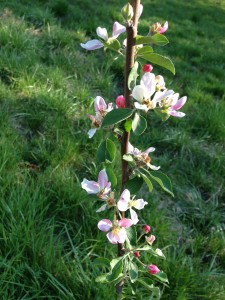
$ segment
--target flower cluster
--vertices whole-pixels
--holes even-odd
[[[134,106],[138,109],[146,112],[149,110],[154,109],[158,106],[163,113],[176,117],[182,117],[186,115],[184,113],[177,111],[185,104],[187,97],[185,96],[179,99],[179,94],[171,90],[166,89],[165,85],[165,81],[161,75],[155,76],[155,74],[146,71],[142,77],[139,85],[137,85],[133,88],[132,93],[133,98],[139,102],[134,102]]]

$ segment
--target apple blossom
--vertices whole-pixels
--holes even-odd
[[[101,199],[105,201],[105,205],[104,203],[96,212],[100,212],[110,208],[116,206],[116,202],[114,198],[114,192],[110,192],[110,196],[109,196],[105,199]]]
[[[139,102],[135,102],[134,104],[137,109],[143,110],[147,112],[150,109],[154,109],[156,106],[157,102],[158,102],[175,92],[171,91],[173,90],[157,91],[156,93],[156,85],[155,74],[148,72],[143,75],[139,85],[137,85],[133,88],[132,93],[133,98],[137,100]],[[154,93],[154,97],[151,99],[153,95]]]
[[[115,244],[120,243],[124,243],[127,237],[126,230],[124,229],[130,227],[133,225],[132,220],[124,218],[120,219],[122,220],[116,220],[112,222],[110,220],[106,219],[104,219],[98,222],[98,226],[99,230],[106,232],[108,232],[107,235],[107,237],[110,243]]]
[[[129,143],[128,146],[128,153],[134,156],[135,160],[136,158],[137,165],[142,166],[146,166],[151,169],[154,170],[159,170],[160,168],[160,166],[155,166],[151,164],[151,159],[148,154],[155,151],[155,149],[154,147],[150,147],[144,151],[142,153],[139,149],[135,148]]]
[[[156,265],[152,264],[147,267],[149,273],[153,275],[154,275],[160,272],[160,270]]]
[[[157,33],[162,34],[167,31],[168,27],[168,23],[167,20],[163,26],[162,27],[161,23],[158,22],[153,24],[150,28],[150,34],[155,34]]]
[[[111,189],[111,182],[108,181],[108,177],[105,169],[104,169],[100,171],[98,176],[98,180],[97,182],[93,181],[90,181],[85,178],[83,180],[81,184],[82,188],[86,190],[88,194],[97,194],[98,198],[103,199],[107,199],[107,196]]]
[[[179,94],[177,93],[173,93],[175,94],[170,95],[164,99],[163,99],[159,102],[159,106],[162,107],[162,111],[167,113],[169,115],[180,118],[185,116],[185,113],[177,111],[186,103],[187,97],[185,96],[179,99]]]
[[[147,202],[142,199],[132,200],[130,198],[130,191],[127,189],[125,189],[122,193],[119,200],[117,204],[118,209],[123,212],[128,210],[129,208],[130,210],[131,219],[134,225],[138,223],[138,220],[139,222],[136,212],[131,208],[133,207],[139,210],[143,209],[146,204],[148,204]]]
[[[91,139],[96,132],[97,128],[101,127],[101,124],[104,117],[107,113],[113,109],[112,103],[106,104],[104,99],[100,96],[97,96],[94,101],[94,107],[96,114],[95,116],[89,114],[87,115],[90,120],[92,121],[92,126],[95,128],[90,129],[88,132],[89,139],[90,137]]]
[[[81,47],[89,51],[98,49],[104,47],[104,43],[108,41],[109,37],[108,36],[107,28],[97,27],[96,32],[98,36],[103,40],[101,41],[96,39],[92,40],[89,41],[84,44],[85,43],[80,43]],[[126,31],[126,27],[122,25],[118,22],[114,22],[113,27],[112,34],[112,38],[116,39],[120,34]]]
[[[163,90],[165,90],[166,89],[165,84],[165,82],[163,76],[159,75],[158,74],[155,78],[156,84],[156,91]]]

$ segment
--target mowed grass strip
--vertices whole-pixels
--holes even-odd
[[[110,0],[104,8],[100,1],[47,1],[4,1],[0,2],[0,124],[1,128],[0,149],[0,178],[1,182],[0,199],[1,233],[0,246],[0,281],[1,299],[113,299],[114,290],[112,286],[95,284],[95,277],[106,271],[105,267],[96,265],[94,261],[98,256],[113,257],[116,251],[115,247],[106,243],[106,236],[97,230],[97,220],[110,216],[94,213],[99,205],[80,188],[82,178],[95,179],[100,169],[95,160],[96,148],[105,133],[99,133],[90,141],[86,133],[91,125],[85,114],[93,112],[93,99],[100,94],[107,102],[112,102],[118,94],[122,94],[123,70],[122,60],[113,61],[113,56],[100,50],[90,53],[80,48],[79,43],[95,37],[96,26],[106,27],[111,33],[113,20],[122,21],[120,10],[125,3]],[[163,249],[167,257],[166,261],[157,261],[146,255],[146,262],[155,263],[169,275],[170,287],[159,286],[163,292],[162,299],[224,299],[225,274],[224,231],[224,137],[225,133],[224,74],[224,1],[206,1],[182,2],[175,0],[161,4],[145,0],[143,16],[140,21],[139,34],[147,34],[149,23],[169,21],[168,37],[171,43],[167,47],[157,48],[157,52],[171,57],[176,67],[176,77],[171,76],[167,71],[154,66],[154,73],[164,75],[168,87],[188,96],[188,101],[182,110],[188,115],[180,121],[172,117],[164,124],[152,114],[148,115],[150,126],[144,137],[130,139],[140,148],[157,147],[152,161],[169,175],[174,185],[175,195],[173,200],[156,186],[152,194],[147,194],[145,188],[141,194],[149,203],[142,215],[141,223],[148,223],[157,237],[156,246]],[[148,291],[139,289],[137,294],[130,295],[129,287],[125,287],[129,299],[149,299]]]

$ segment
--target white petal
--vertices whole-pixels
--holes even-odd
[[[153,73],[147,72],[142,76],[141,83],[140,81],[141,86],[145,88],[148,92],[149,99],[152,96],[155,91],[156,85],[155,79],[155,75]]]
[[[98,177],[98,182],[101,189],[103,189],[107,186],[108,182],[108,177],[105,169],[104,169],[100,171]]]
[[[86,190],[88,194],[95,194],[99,193],[100,189],[99,185],[98,183],[94,181],[90,181],[85,178],[85,180],[84,178],[81,184],[82,188]]]
[[[80,44],[82,48],[86,49],[87,50],[95,50],[103,47],[104,46],[103,43],[98,40],[91,40],[89,41],[84,44],[82,43]]]
[[[127,189],[125,189],[122,193],[120,197],[120,200],[124,201],[128,203],[130,200],[130,191]]]
[[[100,212],[106,210],[107,206],[107,204],[105,204],[101,206],[96,212]]]
[[[99,221],[97,227],[98,225],[98,229],[102,231],[106,232],[110,230],[112,226],[112,222],[110,220],[106,219],[103,219]]]
[[[136,212],[132,209],[130,209],[130,211],[131,219],[134,225],[136,225],[137,224],[139,220]]]
[[[118,209],[121,211],[126,211],[128,208],[128,202],[120,200],[119,200],[117,204]]]
[[[147,202],[142,199],[139,199],[135,200],[135,202],[134,207],[139,210],[143,209],[146,204],[147,206],[148,202]]]
[[[92,128],[94,129],[90,129],[88,132],[89,139],[90,138],[92,138],[96,132],[97,128]]]
[[[106,41],[108,40],[108,34],[106,28],[98,27],[96,30],[97,35],[101,38]]]
[[[126,27],[117,22],[116,21],[113,25],[113,30],[112,37],[116,38],[122,33],[126,31]]]
[[[143,104],[145,105],[141,105],[140,103],[136,102],[134,104],[135,108],[142,110],[144,110],[146,113],[148,110],[148,109],[147,105]]]
[[[100,96],[97,96],[94,101],[94,107],[96,112],[103,111],[105,111],[107,108],[107,106],[104,99]]]
[[[150,169],[155,170],[159,170],[160,168],[160,166],[158,166],[158,167],[153,165],[149,163],[147,165]]]
[[[154,147],[150,147],[143,152],[144,153],[148,154],[155,151],[155,148]]]
[[[145,89],[146,88],[140,85],[136,85],[138,86],[135,86],[132,92],[132,97],[141,103],[142,103],[144,98],[147,99],[148,99],[148,91]]]
[[[180,118],[185,116],[186,114],[185,113],[174,110],[170,110],[169,109],[168,114],[175,117],[179,117]]]
[[[163,91],[159,91],[155,93],[153,100],[156,102],[158,102],[168,97],[169,96],[170,96],[175,93],[174,92],[173,90],[165,90]]]

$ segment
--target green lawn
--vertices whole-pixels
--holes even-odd
[[[1,0],[0,5],[0,182],[0,299],[5,300],[57,299],[61,300],[82,299],[113,299],[114,287],[95,283],[95,277],[101,274],[102,270],[93,260],[99,256],[113,257],[117,247],[106,243],[106,237],[96,227],[99,216],[95,213],[96,205],[79,186],[84,177],[94,179],[100,170],[95,160],[96,148],[103,136],[99,131],[91,141],[86,134],[91,125],[85,114],[93,112],[93,100],[98,94],[111,103],[117,95],[122,94],[123,68],[121,59],[113,62],[111,53],[103,53],[102,49],[89,53],[80,47],[80,43],[95,37],[96,26],[106,27],[110,32],[113,21],[123,22],[119,11],[126,2],[110,0],[103,6],[102,1],[36,0]],[[137,141],[141,150],[153,145],[156,149],[153,157],[155,165],[161,165],[161,169],[169,175],[173,183],[175,195],[174,199],[156,188],[152,194],[144,194],[149,203],[142,215],[144,221],[151,225],[153,232],[157,237],[156,245],[165,251],[168,260],[156,263],[167,273],[170,282],[169,287],[159,286],[163,292],[162,299],[173,300],[201,299],[225,300],[225,209],[224,205],[225,127],[225,53],[224,49],[225,5],[224,0],[166,1],[144,0],[144,12],[140,21],[139,34],[147,34],[149,23],[169,21],[168,37],[170,41],[169,46],[158,48],[157,52],[169,56],[176,66],[176,77],[160,67],[154,66],[154,73],[164,75],[168,87],[188,96],[188,101],[182,110],[188,115],[180,120],[171,117],[165,124],[150,113],[148,132]],[[128,295],[126,299],[150,300],[148,290],[140,290],[136,295]]]

